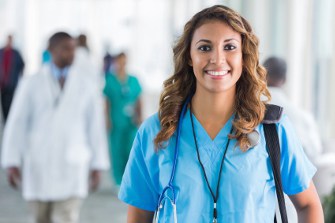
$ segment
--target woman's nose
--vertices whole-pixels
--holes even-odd
[[[225,59],[226,59],[224,54],[225,53],[219,50],[215,51],[214,51],[211,56],[210,59],[210,63],[215,64],[220,64],[224,63]]]

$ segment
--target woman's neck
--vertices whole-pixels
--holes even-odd
[[[116,74],[119,80],[121,81],[125,81],[126,77],[127,77],[126,72],[125,70],[120,70],[116,71]]]
[[[230,91],[222,92],[223,93],[200,92],[196,92],[192,100],[192,111],[212,139],[214,139],[217,134],[222,128],[233,114],[235,110],[235,89]]]

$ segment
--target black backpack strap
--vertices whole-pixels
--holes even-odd
[[[267,104],[266,107],[266,112],[262,122],[264,124],[273,124],[278,123],[281,118],[283,112],[283,108],[279,106],[270,104]]]
[[[262,123],[263,123],[265,136],[268,152],[270,158],[274,176],[276,191],[282,223],[288,223],[287,215],[282,184],[281,178],[280,163],[280,148],[279,139],[276,127],[276,123],[280,120],[282,114],[283,108],[275,105],[268,104],[266,108],[266,113]],[[275,216],[274,222],[277,222]]]

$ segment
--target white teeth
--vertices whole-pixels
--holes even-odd
[[[222,76],[228,73],[228,70],[223,70],[225,71],[207,71],[208,74],[215,76]]]

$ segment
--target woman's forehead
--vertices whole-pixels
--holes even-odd
[[[230,39],[234,39],[238,41],[241,41],[241,34],[233,29],[230,25],[223,21],[217,20],[209,20],[200,25],[195,31],[193,35],[192,42],[197,41],[201,39],[216,40],[220,39],[225,40]]]

